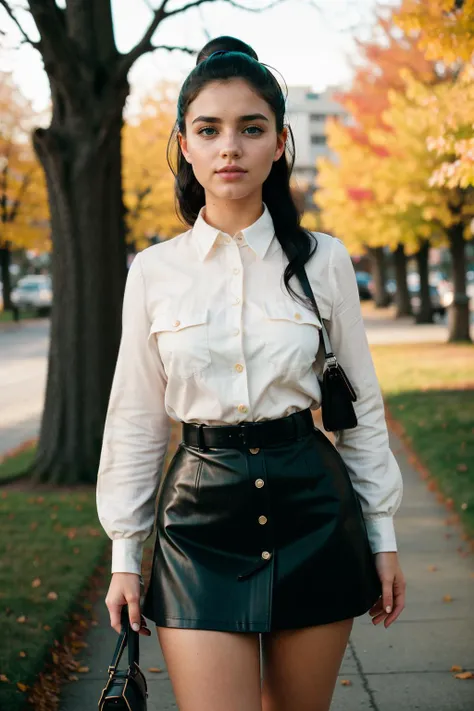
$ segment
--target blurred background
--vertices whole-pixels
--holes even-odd
[[[82,708],[88,692],[93,704],[114,643],[102,611],[101,587],[107,582],[110,543],[97,522],[94,493],[103,424],[121,329],[121,304],[127,270],[137,252],[185,230],[175,213],[172,175],[166,160],[166,145],[174,124],[179,86],[194,65],[197,51],[211,38],[226,33],[247,41],[276,73],[287,93],[287,117],[297,144],[291,187],[305,227],[341,238],[352,255],[367,333],[385,400],[393,447],[402,462],[407,492],[399,519],[399,535],[413,587],[412,604],[392,646],[380,635],[355,637],[341,672],[348,683],[337,689],[334,708],[413,709],[464,711],[474,708],[474,627],[472,618],[474,499],[474,0],[240,0],[0,0],[0,508],[3,552],[0,562],[0,617],[10,643],[0,653],[0,709],[16,711],[28,703],[41,710]],[[95,682],[76,684],[94,668]],[[93,648],[104,656],[80,662]],[[145,577],[152,549],[148,541],[145,558]],[[175,425],[170,453],[181,435]],[[66,697],[59,692],[65,681],[71,682]],[[167,708],[161,696],[152,708]]]

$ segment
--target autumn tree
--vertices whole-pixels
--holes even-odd
[[[167,161],[167,145],[175,120],[175,110],[177,95],[177,87],[162,82],[154,91],[144,97],[134,115],[128,118],[125,126],[123,142],[124,192],[126,211],[127,241],[133,244],[136,250],[148,246],[150,237],[169,238],[181,232],[184,228],[176,213],[174,190],[174,178]]]
[[[36,459],[32,469],[33,481],[62,483],[95,482],[105,416],[121,332],[121,305],[126,274],[126,247],[121,162],[121,143],[124,104],[129,93],[128,74],[135,62],[144,55],[158,48],[193,52],[191,48],[166,46],[154,41],[163,23],[214,0],[183,0],[182,4],[159,0],[155,10],[150,9],[150,22],[141,39],[126,53],[119,52],[115,43],[111,0],[64,0],[60,5],[54,0],[24,0],[36,27],[36,36],[30,36],[22,25],[12,0],[0,0],[0,8],[25,41],[34,47],[41,55],[51,88],[52,116],[49,127],[36,129],[33,136],[34,146],[45,172],[50,206],[53,248],[52,257],[53,284],[55,297],[51,320],[51,336],[45,404]],[[261,11],[266,8],[259,2],[242,9]],[[236,0],[220,0],[240,8]]]
[[[13,307],[11,300],[10,265],[12,249],[32,248],[49,249],[49,223],[44,175],[32,149],[27,132],[33,116],[31,106],[21,94],[14,83],[10,74],[2,72],[0,76],[0,259],[1,279],[3,286],[3,308],[10,311]]]

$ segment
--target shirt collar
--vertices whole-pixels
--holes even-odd
[[[244,238],[242,245],[247,244],[255,253],[260,259],[264,258],[275,234],[273,222],[269,211],[265,203],[263,213],[257,221],[237,234],[242,234]],[[202,261],[206,258],[216,242],[217,238],[233,238],[234,236],[226,234],[211,226],[204,220],[203,213],[205,208],[202,207],[192,229],[193,236],[193,240],[195,240],[200,260]]]

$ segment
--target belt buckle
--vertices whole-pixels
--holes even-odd
[[[239,424],[239,432],[237,433],[237,437],[241,440],[241,444],[244,446],[249,446],[249,424],[244,422]]]

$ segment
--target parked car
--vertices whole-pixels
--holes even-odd
[[[29,310],[35,311],[37,315],[48,314],[52,306],[53,295],[51,278],[46,275],[30,275],[20,279],[11,293],[11,298],[12,302],[20,311]]]
[[[466,275],[466,293],[470,300],[471,307],[474,306],[474,271],[468,271]],[[452,283],[450,283],[443,292],[441,300],[444,307],[447,308],[451,305],[453,301],[454,291]]]
[[[386,291],[390,299],[390,304],[394,301],[396,290],[396,279],[391,278],[386,281]],[[375,284],[372,276],[368,284],[368,289],[371,295],[371,298],[375,298]]]
[[[369,289],[369,284],[371,280],[371,276],[368,272],[358,271],[356,273],[357,284],[359,292],[359,298],[362,300],[368,300],[372,298],[372,295]]]
[[[433,313],[443,316],[445,313],[446,309],[441,301],[441,297],[438,289],[434,284],[430,284],[429,287],[431,301]],[[420,298],[420,291],[419,286],[411,285],[409,289],[410,298],[412,307],[415,314],[419,311],[421,301]]]

